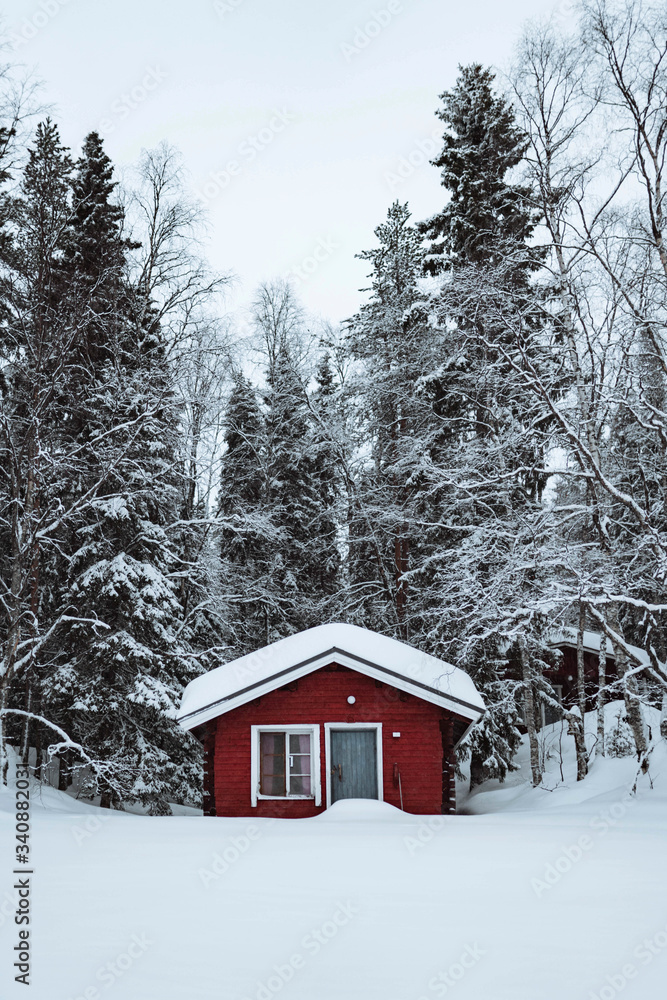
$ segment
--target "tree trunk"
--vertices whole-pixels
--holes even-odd
[[[520,639],[520,656],[524,686],[524,701],[527,732],[529,742],[532,779],[532,783],[535,788],[541,784],[542,772],[540,763],[539,746],[535,721],[536,713],[533,683],[532,668],[525,640]]]
[[[624,698],[627,718],[634,737],[638,761],[642,759],[648,750],[648,745],[636,676],[626,676]]]
[[[660,726],[660,732],[662,739],[667,740],[667,691],[663,692]]]
[[[6,716],[3,714],[6,707],[6,701],[7,685],[6,676],[0,679],[0,788],[7,785],[8,781],[8,772],[9,764],[8,745],[6,739],[6,727],[5,722]]]
[[[579,620],[577,638],[577,686],[578,704],[583,728],[585,718],[586,708],[585,673],[584,642],[584,634],[586,618],[586,609],[584,604],[580,601],[579,608]]]
[[[471,752],[470,773],[470,790],[471,790],[483,783],[486,779],[486,775],[484,765],[484,756],[474,747]]]
[[[58,758],[58,790],[65,793],[72,784],[72,774],[69,761],[69,756],[68,751],[62,751]]]
[[[400,636],[403,640],[407,640],[406,612],[407,598],[407,585],[402,576],[407,572],[409,563],[409,543],[404,534],[400,534],[395,537],[394,550],[395,587],[396,595],[396,611]],[[401,531],[407,530],[405,524]]]
[[[620,644],[614,642],[614,649],[617,671],[618,675],[624,678],[624,697],[627,720],[633,734],[638,761],[642,759],[648,748],[643,717],[637,684],[636,675],[630,673],[630,662],[627,654]],[[622,635],[617,611],[615,607],[610,616],[610,623],[617,634]]]
[[[583,780],[586,776],[588,772],[588,764],[586,747],[584,733],[584,722],[577,709],[566,713],[568,724],[568,733],[573,736],[575,744],[577,767],[577,781]]]
[[[598,665],[598,685],[597,708],[597,739],[596,756],[605,757],[605,699],[607,644],[607,637],[604,631],[601,635]]]

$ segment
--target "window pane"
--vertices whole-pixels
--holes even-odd
[[[260,737],[260,793],[266,795],[285,796],[286,792],[285,761],[285,733],[261,732]]]
[[[284,775],[276,775],[272,776],[262,775],[260,787],[260,793],[263,795],[278,796],[282,797],[286,796],[285,777]]]
[[[310,754],[310,734],[290,734],[290,754]]]
[[[298,776],[290,775],[290,795],[311,795],[311,780],[310,775]]]
[[[311,734],[290,734],[289,739],[289,795],[311,795]]]
[[[262,753],[273,754],[279,754],[284,756],[285,748],[285,733],[281,732],[260,732],[260,745]]]

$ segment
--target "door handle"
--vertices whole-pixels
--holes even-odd
[[[338,764],[331,767],[331,773],[335,775],[337,771],[340,782],[343,780],[342,775],[342,764]]]

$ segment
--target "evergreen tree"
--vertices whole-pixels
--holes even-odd
[[[65,389],[73,403],[64,425],[79,472],[66,493],[72,512],[68,520],[65,585],[60,588],[61,611],[75,618],[52,652],[52,666],[43,697],[52,715],[94,756],[105,761],[107,776],[98,781],[103,806],[135,799],[159,814],[168,811],[167,799],[197,800],[197,751],[194,741],[173,722],[183,688],[195,673],[176,589],[180,557],[169,534],[171,525],[178,521],[180,496],[177,474],[178,417],[162,335],[151,308],[127,280],[122,210],[113,202],[112,168],[95,133],[87,138],[73,185],[73,206],[65,264],[74,296],[69,299],[68,319],[77,332]]]
[[[358,612],[365,621],[382,631],[390,630],[407,639],[410,614],[407,578],[420,536],[411,523],[420,485],[422,455],[420,444],[427,432],[430,413],[418,394],[419,379],[430,366],[433,342],[426,297],[418,288],[423,269],[423,251],[421,237],[410,223],[408,207],[395,202],[388,211],[387,220],[374,231],[380,246],[358,255],[372,264],[370,299],[348,323],[350,348],[360,363],[356,392],[360,434],[368,450],[362,449],[362,463],[350,518],[350,584],[359,595]]]
[[[453,90],[442,95],[443,106],[438,115],[447,127],[437,164],[450,199],[444,209],[420,227],[431,242],[427,268],[445,274],[434,302],[440,328],[436,362],[422,380],[424,394],[431,402],[436,425],[427,445],[430,463],[425,470],[423,560],[416,573],[422,598],[425,629],[444,656],[466,663],[492,708],[470,737],[472,785],[490,776],[504,776],[519,742],[517,698],[527,694],[525,677],[508,669],[506,651],[517,640],[535,666],[547,655],[541,637],[544,617],[534,609],[539,606],[540,548],[535,543],[545,476],[544,433],[548,418],[539,399],[528,399],[514,362],[536,339],[545,312],[530,284],[543,253],[529,245],[537,219],[531,189],[512,182],[511,172],[522,162],[527,140],[516,124],[512,106],[492,92],[493,74],[477,65],[462,68]],[[530,668],[530,697],[539,698],[541,670]],[[516,606],[527,607],[523,621],[516,622]],[[550,364],[547,351],[537,365]],[[529,612],[528,594],[536,603]]]
[[[125,279],[127,252],[139,245],[123,238],[124,211],[113,199],[117,185],[113,178],[113,165],[104,150],[100,136],[93,131],[85,139],[72,183],[71,239],[65,261],[70,283],[70,297],[76,295],[75,311],[83,312],[80,345],[82,371],[94,372],[104,362],[113,358],[122,323],[123,313],[128,313],[127,294]]]
[[[340,569],[338,510],[340,484],[332,444],[327,431],[327,401],[333,390],[332,375],[324,358],[317,371],[321,379],[310,406],[306,387],[284,343],[270,358],[262,408],[255,389],[244,375],[237,371],[226,414],[225,435],[226,450],[222,458],[219,507],[222,581],[227,594],[229,642],[236,652],[244,652],[322,622],[332,616]]]
[[[274,523],[280,530],[279,543],[272,548],[271,572],[276,598],[270,626],[272,635],[276,638],[320,623],[323,612],[322,602],[335,588],[337,561],[337,543],[328,508],[326,451],[314,442],[306,387],[288,346],[283,343],[267,373],[266,409],[267,459],[267,504]]]
[[[5,320],[2,339],[2,439],[0,465],[3,474],[2,519],[7,528],[2,567],[3,629],[2,701],[13,708],[40,714],[42,683],[37,652],[45,634],[56,624],[58,599],[57,556],[60,495],[73,471],[61,439],[62,393],[73,336],[64,307],[67,285],[63,267],[70,213],[69,190],[72,162],[52,121],[39,124],[24,171],[19,196],[6,204],[13,224],[13,239],[5,242]],[[40,751],[42,729],[25,721],[19,730],[15,724],[11,736],[24,752],[30,742]]]
[[[310,397],[310,407],[314,415],[310,421],[309,444],[309,474],[314,494],[317,514],[311,532],[311,561],[314,567],[313,580],[315,591],[321,594],[322,606],[317,619],[337,617],[337,600],[341,582],[342,562],[340,542],[341,534],[341,505],[344,489],[344,480],[336,438],[337,400],[339,389],[332,367],[329,353],[325,350],[321,357],[316,370],[316,386]]]
[[[517,125],[511,105],[493,92],[494,74],[477,63],[466,67],[459,67],[460,73],[453,89],[439,96],[444,106],[435,113],[446,125],[442,152],[432,163],[441,169],[442,184],[451,196],[445,208],[419,227],[432,242],[427,265],[433,272],[477,263],[487,267],[502,264],[516,275],[530,269],[531,261],[526,252],[525,242],[532,232],[536,221],[532,192],[527,187],[512,183],[507,175],[521,163],[527,147],[527,138]],[[522,252],[516,256],[517,246]]]
[[[221,465],[218,516],[220,520],[221,573],[223,590],[225,594],[227,641],[237,656],[266,644],[273,604],[270,571],[272,549],[277,540],[277,533],[268,510],[266,473],[267,447],[264,417],[260,409],[256,391],[242,372],[236,370],[226,413],[224,437],[225,449]]]

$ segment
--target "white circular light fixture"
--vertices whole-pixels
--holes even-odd
[[[353,696],[349,696],[347,699],[348,704],[352,705],[355,704],[356,700],[357,699]]]

